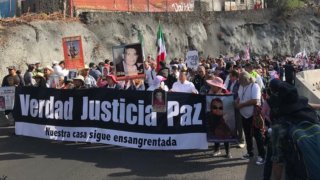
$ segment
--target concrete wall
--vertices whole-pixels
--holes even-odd
[[[320,84],[320,78],[319,80],[320,74],[320,70],[318,69],[316,70],[310,70],[297,73],[296,80],[296,86],[300,95],[304,96],[308,98],[310,103],[320,103],[320,89],[317,89],[317,84]]]

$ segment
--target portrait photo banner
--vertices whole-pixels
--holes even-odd
[[[80,69],[84,68],[85,64],[84,63],[84,57],[83,52],[82,41],[81,36],[77,36],[73,37],[66,37],[62,39],[63,44],[65,68],[68,69]]]
[[[206,120],[207,124],[208,140],[210,142],[238,142],[237,125],[234,104],[234,98],[232,94],[229,95],[210,95],[206,96],[207,108]]]
[[[139,149],[162,150],[199,149],[208,149],[206,127],[206,101],[205,96],[181,93],[167,93],[167,108],[166,112],[154,112],[152,108],[152,92],[116,90],[103,88],[76,90],[63,90],[42,88],[24,87],[16,89],[15,100],[15,104],[13,114],[15,121],[15,130],[17,135],[21,135],[54,140],[65,141],[75,141],[82,142],[101,143]]]
[[[135,43],[137,44],[130,44],[118,46],[114,46],[112,50],[113,52],[113,59],[115,72],[117,80],[139,79],[144,79],[145,75],[143,63],[143,48],[141,44],[139,43]]]

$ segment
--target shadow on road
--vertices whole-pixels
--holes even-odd
[[[128,172],[119,172],[109,174],[109,177],[123,177],[133,175],[143,177],[165,177],[171,174],[184,174],[209,171],[221,168],[231,168],[248,164],[249,163],[238,158],[229,159],[212,157],[212,150],[174,151],[155,151],[131,149],[108,145],[100,144],[94,144],[63,142],[52,141],[18,136],[9,137],[0,139],[0,161],[7,160],[33,158],[37,155],[45,156],[45,158],[54,158],[70,160],[75,160],[85,162],[94,163],[96,167],[103,168],[121,168],[128,169]],[[249,164],[247,174],[249,174],[257,170],[255,167],[251,168]],[[245,176],[250,179],[254,179],[249,176]]]

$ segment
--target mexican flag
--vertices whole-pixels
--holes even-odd
[[[157,62],[157,70],[161,69],[160,68],[160,63],[161,61],[165,61],[166,55],[166,50],[164,38],[162,28],[160,24],[159,24],[158,28],[157,37],[157,45],[158,49]]]

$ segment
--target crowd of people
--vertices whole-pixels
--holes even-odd
[[[27,86],[46,88],[69,89],[102,88],[110,88],[122,90],[145,91],[153,91],[157,89],[161,89],[165,91],[189,93],[207,95],[211,94],[216,95],[233,94],[235,102],[236,125],[239,142],[239,148],[246,148],[247,153],[243,155],[242,159],[250,159],[254,157],[253,142],[253,138],[255,138],[258,154],[256,161],[256,165],[265,165],[264,178],[266,180],[271,178],[272,168],[276,179],[281,179],[283,165],[286,164],[287,172],[287,177],[295,177],[296,173],[292,169],[294,165],[290,164],[286,151],[284,138],[281,134],[283,127],[278,123],[282,118],[295,113],[303,117],[303,112],[307,113],[315,123],[320,123],[316,116],[310,115],[312,108],[307,100],[299,98],[295,85],[295,73],[305,69],[315,69],[320,67],[320,60],[315,57],[309,57],[307,64],[303,66],[297,66],[291,61],[286,61],[286,57],[273,57],[272,59],[267,56],[259,58],[254,58],[246,60],[231,58],[221,56],[217,58],[200,58],[198,67],[194,69],[188,68],[184,59],[175,58],[168,63],[164,62],[160,62],[160,69],[157,69],[157,63],[149,54],[144,62],[144,67],[145,79],[130,79],[122,81],[118,81],[113,63],[108,59],[97,64],[92,63],[77,72],[73,75],[65,67],[64,61],[58,62],[54,62],[48,66],[42,67],[40,62],[33,64],[27,64],[28,68],[24,75],[14,66],[8,66],[8,75],[3,78],[2,86],[14,86],[18,87]],[[253,125],[254,115],[256,106],[260,107],[265,123],[264,130]],[[221,156],[220,143],[214,143],[214,149],[213,156]],[[229,143],[224,143],[227,158],[232,158]],[[211,107],[218,109],[218,102]],[[316,104],[312,107],[318,108]]]

